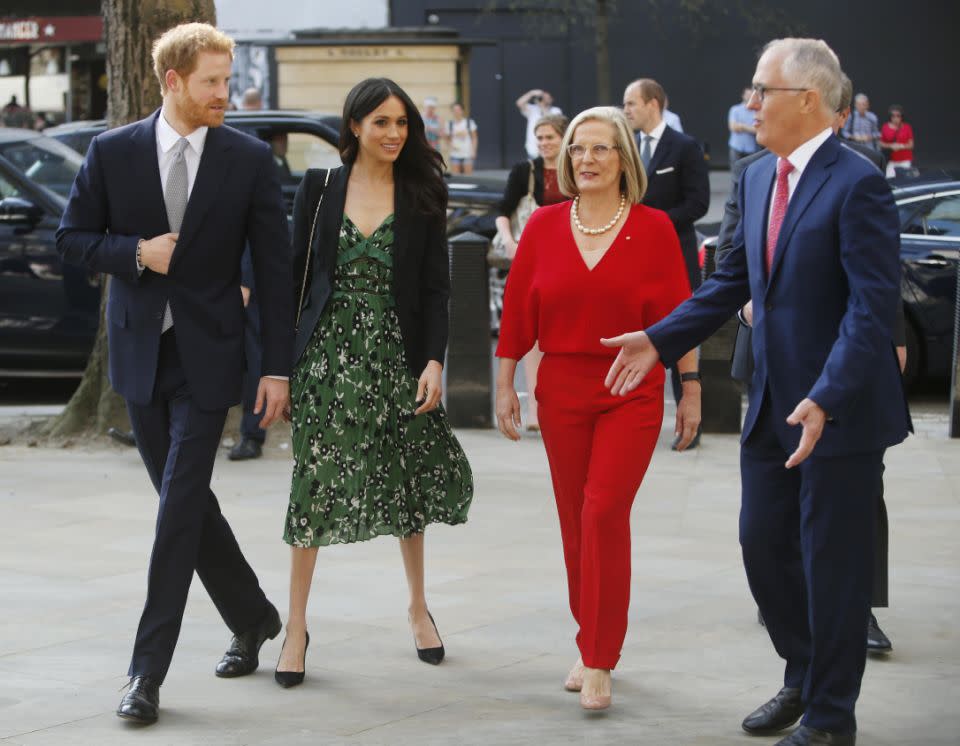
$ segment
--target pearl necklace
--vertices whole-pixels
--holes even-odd
[[[578,195],[574,198],[572,206],[572,216],[574,224],[581,233],[588,235],[600,235],[612,229],[618,222],[622,216],[626,203],[625,195],[621,193],[618,210],[612,220],[605,225],[598,228],[587,228],[581,223],[579,215],[579,204],[580,196]]]

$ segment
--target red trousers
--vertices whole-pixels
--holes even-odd
[[[536,392],[541,430],[548,458],[558,511],[568,580],[570,608],[580,628],[576,640],[586,667],[612,670],[618,662],[626,632],[630,592],[631,566],[630,512],[636,494],[649,463],[661,429],[663,410],[663,370],[627,397],[613,397],[602,383],[613,358],[583,355],[546,355],[539,367]]]

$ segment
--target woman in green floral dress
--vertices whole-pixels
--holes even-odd
[[[368,79],[355,86],[346,99],[340,147],[344,166],[331,172],[307,171],[294,205],[295,276],[303,278],[296,342],[296,362],[291,382],[294,470],[283,539],[292,546],[291,593],[287,635],[275,676],[283,687],[302,683],[307,643],[306,608],[318,546],[363,541],[382,535],[398,536],[410,593],[408,615],[420,659],[439,664],[445,652],[424,595],[423,532],[429,523],[465,523],[473,492],[471,469],[440,404],[447,327],[448,265],[445,234],[446,189],[442,177],[442,160],[425,138],[423,121],[409,97],[392,80]]]

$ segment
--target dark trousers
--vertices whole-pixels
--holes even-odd
[[[807,709],[802,722],[811,727],[841,733],[856,731],[854,711],[866,658],[865,633],[869,612],[873,565],[874,519],[882,472],[883,450],[835,458],[810,457],[794,470],[783,467],[789,455],[776,435],[769,404],[765,400],[755,428],[741,448],[742,504],[740,518],[740,539],[748,582],[777,653],[786,661],[784,686],[800,688]]]
[[[193,401],[180,361],[174,329],[162,335],[154,399],[146,406],[127,402],[128,412],[142,459],[160,498],[153,546],[148,574],[147,598],[138,629],[128,676],[149,675],[162,682],[167,673],[178,637],[191,581],[195,570],[228,627],[237,635],[256,625],[267,609],[267,600],[251,567],[246,561],[209,485],[227,410],[203,411]]]
[[[262,366],[262,350],[259,309],[254,290],[252,292],[250,302],[244,310],[245,322],[245,347],[246,367],[243,383],[243,414],[241,424],[241,432],[242,438],[264,443],[266,438],[266,431],[259,426],[264,413],[254,413]]]
[[[889,564],[888,519],[884,496],[884,487],[881,479],[880,489],[874,523],[874,567],[872,583],[871,606],[875,608],[884,608],[889,606],[889,592],[888,570]]]

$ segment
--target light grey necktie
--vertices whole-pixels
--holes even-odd
[[[179,233],[188,201],[188,183],[187,170],[184,152],[189,143],[186,138],[181,137],[174,146],[172,150],[172,160],[164,192],[164,198],[170,232]],[[173,319],[169,302],[165,308],[162,327],[163,333],[173,326]]]
[[[649,165],[652,155],[651,146],[652,136],[648,135],[643,135],[643,144],[641,154],[641,159],[645,170],[649,172]]]

